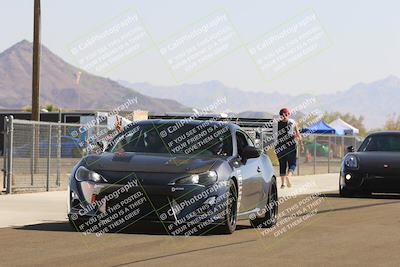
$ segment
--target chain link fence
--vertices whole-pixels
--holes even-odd
[[[12,119],[12,117],[5,117],[3,167],[4,176],[3,186],[7,193],[22,191],[39,191],[62,190],[67,188],[68,184],[68,178],[73,167],[81,158],[89,152],[88,146],[91,135],[97,135],[98,131],[104,128],[99,126],[95,127],[89,131],[79,131],[83,125],[77,124],[38,122]]]
[[[7,193],[22,191],[39,191],[62,190],[67,188],[69,177],[73,167],[83,156],[98,150],[96,141],[101,140],[111,133],[104,125],[96,125],[87,130],[81,131],[86,125],[61,123],[38,122],[14,119],[10,116],[5,118],[4,141],[4,148],[2,161],[4,175],[3,188]],[[358,147],[362,141],[353,136],[315,135],[303,136],[304,151],[298,150],[297,175],[304,175],[328,173],[339,173],[341,161],[347,150],[348,146]],[[267,153],[271,159],[277,174],[279,173],[278,160],[274,151],[274,134],[277,130],[272,127],[250,127],[244,122],[234,122],[239,124],[249,135],[255,141],[255,145]]]
[[[338,173],[340,170],[342,158],[347,152],[347,147],[352,146],[357,149],[361,144],[362,140],[356,136],[340,136],[324,134],[310,134],[306,135],[303,135],[303,150],[297,148],[297,175],[309,175],[331,173]],[[273,131],[263,128],[244,128],[248,135],[255,140],[255,145],[268,154],[274,166],[275,173],[279,175],[279,163],[274,150],[274,143],[275,141]]]

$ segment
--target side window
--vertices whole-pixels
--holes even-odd
[[[247,139],[246,138],[244,134],[240,132],[236,132],[237,145],[238,151],[238,153],[241,157],[243,149],[243,148],[248,145]]]
[[[255,146],[253,141],[249,135],[247,134],[245,134],[246,139],[247,143],[249,146],[253,146],[254,147]]]

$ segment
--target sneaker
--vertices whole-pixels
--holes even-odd
[[[280,188],[283,189],[285,188],[285,185],[283,183]]]
[[[288,180],[287,182],[287,187],[290,188],[291,186],[291,184]]]

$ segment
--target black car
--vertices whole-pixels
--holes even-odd
[[[258,227],[270,227],[276,223],[278,206],[276,179],[270,159],[254,147],[253,140],[238,126],[232,123],[213,121],[179,120],[148,120],[130,124],[106,145],[103,154],[85,156],[74,168],[70,178],[68,194],[68,216],[71,224],[79,231],[99,234],[134,225],[138,221],[162,223],[170,235],[195,233],[208,228],[216,228],[225,233],[233,233],[238,219],[251,219],[252,224]]]
[[[342,162],[339,183],[339,189],[340,195],[346,197],[351,196],[355,193],[362,193],[366,194],[375,193],[400,193],[400,131],[389,131],[387,132],[379,132],[371,134],[365,139],[357,151],[353,152],[352,146],[348,148],[349,153],[347,153]]]

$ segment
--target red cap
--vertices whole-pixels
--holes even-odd
[[[279,115],[281,115],[281,116],[285,113],[290,113],[288,109],[289,108],[283,108],[279,111]]]

